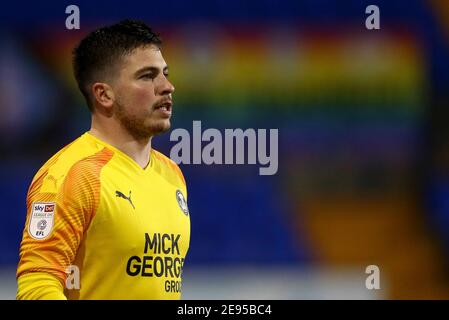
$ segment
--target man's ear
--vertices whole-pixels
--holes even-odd
[[[97,82],[92,85],[92,91],[97,104],[107,109],[112,108],[115,98],[114,93],[112,89],[109,85],[105,83]]]

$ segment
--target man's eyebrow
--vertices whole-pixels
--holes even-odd
[[[138,75],[149,71],[154,73],[158,73],[160,72],[160,68],[152,66],[147,66],[137,70],[135,73],[135,75]],[[163,72],[167,72],[168,70],[168,66],[166,66],[163,68]]]

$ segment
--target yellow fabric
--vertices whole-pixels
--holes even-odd
[[[63,288],[68,299],[179,299],[181,295],[181,274],[190,239],[190,216],[182,200],[187,198],[186,184],[179,168],[173,161],[152,149],[149,166],[143,169],[127,155],[90,134],[86,133],[50,159],[37,173],[29,189],[27,200],[27,218],[20,250],[20,259],[17,271],[18,278],[25,274],[43,272],[56,276],[64,284],[73,265],[79,270],[80,288]],[[55,204],[54,221],[51,232],[45,228],[45,239],[36,239],[31,226],[35,221],[31,217],[35,203]],[[20,296],[36,296],[22,291],[33,287],[22,287],[18,281]]]
[[[47,273],[43,272],[31,272],[33,273],[22,274],[18,279],[18,288],[17,299],[22,300],[67,300],[63,292],[63,286],[57,277]]]

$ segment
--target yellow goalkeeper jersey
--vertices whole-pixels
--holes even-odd
[[[53,156],[36,174],[29,189],[27,199],[27,217],[20,249],[20,259],[17,270],[18,284],[18,298],[38,297],[21,292],[33,287],[33,279],[25,285],[20,282],[31,274],[49,275],[59,280],[57,285],[68,299],[180,299],[182,271],[190,240],[190,219],[187,204],[187,193],[185,181],[179,167],[171,160],[152,148],[149,165],[144,169],[124,153],[87,132]],[[45,276],[38,286],[45,285]]]

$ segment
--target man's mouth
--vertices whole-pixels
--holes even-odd
[[[172,102],[170,101],[166,101],[168,102],[159,103],[161,104],[156,105],[155,109],[161,109],[165,111],[171,111],[172,107]]]
[[[172,105],[173,105],[171,101],[168,101],[161,103],[155,106],[155,111],[161,111],[164,115],[169,116],[171,115],[172,111]]]

